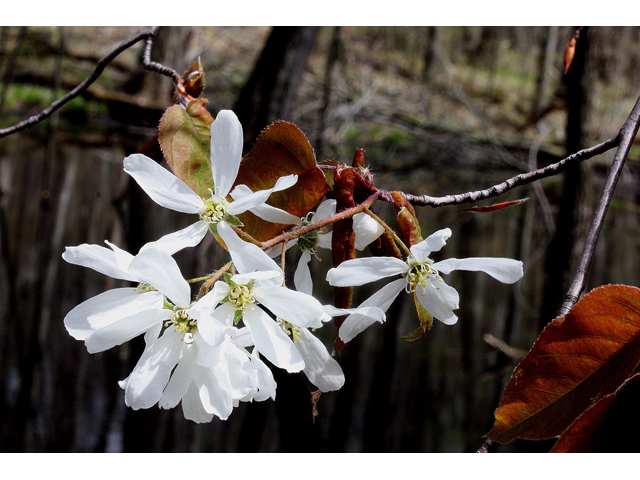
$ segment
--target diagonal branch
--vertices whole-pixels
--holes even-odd
[[[37,114],[12,126],[0,130],[0,138],[4,137],[32,126],[37,123],[51,116],[55,111],[87,89],[102,73],[105,67],[116,57],[125,50],[145,38],[146,42],[142,63],[144,68],[171,77],[177,84],[180,79],[180,75],[172,69],[159,64],[150,60],[150,54],[155,34],[157,33],[158,27],[150,27],[118,45],[106,55],[98,61],[94,70],[88,77],[72,90],[54,102],[48,107]]]
[[[619,146],[614,158],[592,221],[576,273],[558,315],[566,315],[575,304],[584,288],[585,280],[604,220],[624,164],[628,156],[630,148],[637,134],[640,124],[640,98],[639,98],[616,138],[619,138]]]
[[[534,182],[543,178],[554,175],[564,170],[569,164],[577,163],[590,158],[614,148],[620,144],[621,138],[621,132],[618,135],[598,145],[582,150],[546,167],[540,169],[515,176],[487,189],[454,195],[449,195],[441,197],[434,197],[426,195],[418,196],[408,194],[404,194],[408,201],[412,204],[418,206],[424,206],[439,207],[449,205],[454,205],[474,202],[488,198],[499,196],[516,187]]]

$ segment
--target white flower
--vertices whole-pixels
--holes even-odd
[[[111,250],[95,245],[84,245],[68,248],[62,256],[68,261],[89,267],[117,278],[142,283],[137,287],[114,289],[87,300],[69,312],[63,321],[72,337],[84,341],[90,353],[103,351],[145,333],[146,348],[130,376],[119,384],[125,389],[125,403],[135,409],[148,408],[159,402],[160,408],[172,408],[181,400],[185,417],[197,422],[210,421],[214,414],[225,420],[240,400],[269,398],[264,392],[275,394],[275,382],[265,374],[266,365],[232,340],[239,330],[231,324],[220,324],[211,314],[226,293],[216,288],[192,304],[190,286],[182,276],[175,261],[166,250],[172,251],[177,245],[173,236],[168,236],[153,244],[164,249],[150,248],[148,243],[135,257],[109,243]],[[208,342],[204,341],[198,329],[200,325],[206,330]]]
[[[451,235],[451,230],[447,228],[438,231],[410,248],[411,254],[405,262],[393,257],[371,257],[348,260],[327,272],[327,280],[331,285],[340,287],[357,286],[384,278],[399,274],[405,278],[390,282],[362,305],[377,306],[385,310],[403,289],[410,293],[414,293],[421,305],[434,317],[446,324],[455,324],[458,318],[452,311],[458,308],[459,298],[457,291],[443,281],[440,274],[447,274],[454,270],[483,271],[503,283],[510,284],[519,280],[523,274],[522,261],[504,258],[488,258],[484,257],[461,259],[454,258],[434,263],[429,257],[432,252],[439,251]],[[361,317],[346,318],[339,332],[340,338],[347,341],[365,328],[372,322]]]
[[[301,292],[294,291],[282,286],[283,276],[280,267],[257,246],[241,240],[229,225],[222,223],[218,227],[218,232],[228,249],[238,273],[234,275],[227,275],[224,281],[219,281],[214,285],[224,297],[220,306],[215,309],[213,315],[220,323],[227,324],[238,323],[241,318],[249,331],[257,351],[275,365],[290,372],[296,372],[305,368],[305,362],[289,336],[284,332],[302,328],[317,328],[322,326],[322,321],[325,317],[322,306],[315,298]],[[201,332],[206,341],[212,342],[216,339],[208,330],[208,325],[204,325]],[[262,306],[271,312],[278,320],[276,321],[263,310]]]
[[[309,264],[311,258],[319,248],[331,249],[332,231],[326,232],[315,230],[296,239],[296,243],[302,251],[294,276],[294,283],[297,290],[312,295],[313,286]],[[354,247],[361,252],[368,245],[375,240],[384,232],[384,228],[375,220],[365,213],[361,212],[353,216],[353,230],[355,234]],[[336,199],[327,199],[320,204],[315,212],[311,215],[309,220],[299,219],[296,223],[301,226],[309,225],[325,219],[336,214]],[[273,253],[279,253],[275,249]]]
[[[211,126],[211,169],[214,187],[209,199],[203,199],[181,180],[149,158],[141,154],[133,154],[124,159],[124,171],[133,177],[136,181],[155,202],[164,207],[180,212],[198,214],[201,220],[186,229],[197,244],[210,228],[215,234],[219,223],[229,222],[239,224],[235,216],[248,210],[261,212],[265,209],[272,212],[278,208],[262,206],[272,192],[283,190],[290,187],[296,183],[298,176],[294,175],[279,178],[275,185],[270,189],[247,193],[248,187],[238,188],[245,194],[231,202],[226,199],[237,176],[242,156],[243,139],[242,126],[234,113],[229,110],[221,110]]]

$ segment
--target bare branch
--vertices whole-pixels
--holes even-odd
[[[116,57],[125,50],[140,41],[146,38],[146,44],[143,59],[143,67],[148,70],[156,72],[170,77],[177,83],[180,79],[180,75],[172,69],[150,61],[150,54],[154,37],[159,27],[150,27],[118,45],[106,55],[98,61],[94,70],[87,78],[72,90],[54,102],[39,113],[10,127],[0,129],[0,138],[4,137],[32,126],[37,123],[51,116],[52,113],[77,96],[91,85],[102,73],[105,67]]]
[[[419,206],[424,206],[439,207],[447,205],[454,205],[466,203],[471,203],[488,198],[499,196],[518,186],[525,185],[546,177],[554,175],[562,171],[570,164],[580,162],[605,152],[619,145],[621,137],[620,133],[615,137],[610,139],[598,145],[585,149],[573,154],[558,162],[537,170],[518,175],[502,182],[487,189],[455,195],[449,195],[442,197],[434,197],[426,195],[418,196],[409,194],[405,194],[408,201],[414,205]]]
[[[601,197],[597,206],[576,273],[558,315],[566,315],[575,304],[584,288],[585,280],[604,220],[624,164],[628,156],[630,148],[637,134],[640,124],[640,98],[639,98],[616,138],[620,139],[618,148],[605,183]]]

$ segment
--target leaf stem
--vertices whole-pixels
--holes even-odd
[[[215,273],[212,275],[210,279],[205,283],[201,287],[196,300],[198,300],[207,293],[208,293],[212,285],[227,271],[233,266],[233,262],[230,261]]]

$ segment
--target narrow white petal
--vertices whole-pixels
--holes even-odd
[[[304,367],[304,362],[298,351],[294,346],[292,341],[273,319],[272,319],[257,306],[252,309],[247,307],[244,316],[244,321],[251,333],[255,345],[259,352],[267,358],[272,363],[278,367],[285,369],[291,373],[301,371]]]
[[[272,189],[275,192],[284,190],[289,188],[295,184],[298,180],[298,176],[294,174],[283,176],[279,177]]]
[[[285,211],[267,204],[267,203],[251,208],[252,213],[264,220],[273,223],[282,224],[301,225],[301,219]],[[253,193],[250,188],[245,185],[238,185],[231,193],[231,195],[234,200],[238,200]]]
[[[171,311],[164,309],[152,309],[148,310],[144,310],[121,319],[95,331],[94,333],[86,338],[85,344],[89,353],[95,353],[103,351],[124,343],[146,332],[156,326],[162,326],[163,322],[171,317]]]
[[[213,414],[206,412],[200,399],[199,391],[194,382],[192,382],[189,386],[187,391],[183,397],[181,402],[184,416],[188,420],[190,420],[196,423],[209,423],[213,418]]]
[[[447,239],[451,236],[452,232],[449,228],[445,228],[438,231],[429,236],[428,238],[410,247],[410,251],[417,261],[421,263],[424,263],[432,252],[439,251],[446,243]]]
[[[233,335],[235,332],[233,325],[234,312],[233,307],[230,303],[224,303],[213,311],[211,315],[197,315],[198,324],[198,332],[202,337],[206,343],[213,347],[218,346],[224,340],[227,335]]]
[[[139,278],[167,296],[175,305],[184,308],[190,306],[191,292],[188,282],[184,279],[176,262],[169,254],[159,250],[153,249],[148,249],[138,254],[132,261],[130,265],[129,270]]]
[[[336,212],[337,201],[334,199],[327,199],[322,201],[316,210],[312,217],[312,222],[317,222],[325,219],[335,214]]]
[[[354,246],[357,250],[361,251],[372,242],[382,235],[384,231],[384,227],[370,216],[365,213],[359,213],[353,216],[353,230],[355,233],[355,239]]]
[[[257,352],[254,352],[250,357],[249,371],[251,372],[254,383],[254,390],[248,395],[241,400],[245,401],[249,401],[253,400],[258,401],[263,401],[269,398],[275,400],[276,392],[276,384],[271,371],[262,360],[258,358]]]
[[[328,231],[330,232],[318,234],[318,240],[317,245],[319,248],[330,249],[332,248],[332,231]]]
[[[230,281],[238,285],[244,285],[248,284],[252,280],[260,281],[272,279],[281,276],[281,270],[270,270],[268,271],[256,271],[248,273],[240,274],[233,275],[230,279]]]
[[[358,286],[391,276],[405,273],[409,268],[407,264],[401,260],[394,257],[365,257],[345,261],[337,267],[329,270],[326,278],[330,285],[342,287],[347,286]]]
[[[140,253],[148,249],[152,248],[160,250],[171,255],[185,248],[198,245],[206,235],[209,230],[208,224],[203,221],[198,221],[188,227],[164,236],[156,241],[145,244],[140,250]]]
[[[82,244],[76,247],[66,247],[62,255],[63,259],[69,263],[90,268],[100,273],[104,274],[113,278],[131,281],[139,281],[130,273],[119,264],[113,251],[105,247],[97,245]]]
[[[242,240],[225,221],[218,223],[217,229],[218,233],[226,245],[237,270],[241,274],[253,272],[257,270],[271,270],[280,271],[280,266],[262,250],[257,245],[251,244]],[[272,284],[282,284],[282,275],[266,281]]]
[[[124,159],[124,171],[129,174],[156,203],[166,208],[185,213],[199,213],[204,206],[203,200],[188,186],[181,180],[151,159],[141,154],[133,154]]]
[[[134,288],[120,288],[106,291],[81,303],[68,312],[64,319],[64,325],[71,336],[79,340],[84,340],[98,329],[128,316],[132,310],[129,306],[139,304],[140,308],[133,311],[141,311],[157,304],[157,297],[154,304],[154,297],[146,297],[136,292]],[[92,315],[97,319],[91,322],[87,319]],[[102,320],[98,320],[102,314]],[[149,299],[153,301],[147,303]]]
[[[323,392],[334,391],[340,389],[343,385],[345,381],[345,376],[340,366],[336,360],[331,357],[323,343],[307,330],[303,328],[300,332],[300,337],[294,344],[303,358],[306,366],[303,370],[310,382]]]
[[[197,348],[191,346],[183,350],[183,355],[176,367],[158,403],[159,408],[170,409],[176,407],[188,390],[189,385],[193,383],[195,364],[195,360],[197,353]]]
[[[224,385],[216,376],[211,368],[197,368],[195,376],[195,383],[198,389],[201,402],[204,410],[217,416],[223,420],[227,420],[233,409],[233,399],[229,391],[228,386]]]
[[[309,263],[311,259],[311,253],[307,250],[303,250],[294,275],[294,284],[297,291],[311,295],[313,292],[313,283],[309,267]]]
[[[253,291],[254,297],[274,314],[278,317],[296,326],[318,328],[322,326],[323,309],[321,304],[313,297],[304,293],[295,291],[281,286],[256,286]]]
[[[517,260],[505,258],[483,257],[471,257],[473,258],[459,259],[451,258],[440,262],[434,263],[433,267],[443,274],[447,274],[454,270],[477,271],[485,272],[502,283],[509,284],[515,283],[523,277],[523,263]]]
[[[348,342],[371,325],[377,322],[382,323],[385,319],[385,315],[380,313],[386,311],[397,296],[404,288],[406,284],[405,279],[398,279],[386,285],[366,300],[357,308],[355,312],[345,319],[338,332],[339,336],[344,342]]]
[[[118,247],[114,244],[105,239],[105,243],[110,247],[113,252],[114,257],[117,264],[123,271],[127,271],[131,261],[134,257],[133,255],[126,251]]]
[[[146,348],[127,381],[125,393],[125,403],[135,410],[142,408],[149,408],[158,402],[169,379],[171,372],[178,361],[182,346],[182,336],[168,328],[158,340]]]
[[[225,198],[228,194],[237,176],[242,156],[243,142],[243,129],[235,113],[229,110],[221,110],[218,114],[215,120],[211,125],[211,147],[210,154],[212,175],[215,187],[215,195],[221,198]]]
[[[433,317],[446,324],[450,325],[457,323],[457,316],[452,312],[459,307],[459,296],[457,291],[452,287],[443,282],[445,281],[435,280],[431,276],[427,281],[427,286],[423,287],[417,284],[415,295],[420,303]]]

